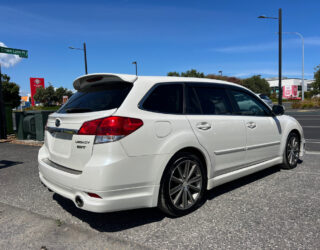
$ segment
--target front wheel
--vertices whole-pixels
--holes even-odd
[[[294,132],[291,132],[288,137],[287,139],[286,146],[283,157],[284,159],[282,166],[282,168],[287,169],[291,169],[296,167],[299,159],[300,147],[300,139],[298,134]]]
[[[200,159],[196,155],[188,153],[178,153],[169,163],[164,173],[161,183],[159,198],[159,208],[165,213],[175,217],[187,214],[194,210],[201,205],[206,187],[206,173],[203,165]]]

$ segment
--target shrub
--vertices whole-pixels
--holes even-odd
[[[320,98],[311,98],[313,99],[309,99],[302,101],[294,101],[291,106],[292,108],[297,109],[302,108],[300,109],[316,108],[320,108]]]

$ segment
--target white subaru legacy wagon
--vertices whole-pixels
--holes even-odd
[[[94,212],[107,212],[148,207],[158,207],[170,216],[181,216],[194,210],[202,204],[207,190],[222,184],[266,168],[279,164],[288,169],[294,168],[304,154],[305,141],[302,127],[294,118],[284,115],[283,106],[274,105],[273,110],[251,91],[239,85],[220,80],[173,77],[154,77],[104,73],[86,75],[76,79],[73,84],[77,92],[56,112],[50,115],[46,127],[44,144],[38,154],[40,181],[52,191],[73,201],[78,208]]]

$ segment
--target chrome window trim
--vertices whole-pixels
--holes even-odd
[[[78,132],[78,130],[74,129],[56,128],[58,127],[47,127],[46,130],[51,133],[57,132],[62,133],[73,134],[77,134]]]
[[[50,160],[47,158],[41,160],[43,161],[43,162],[49,166],[54,168],[71,174],[78,175],[82,174],[82,171],[71,169],[55,163]]]
[[[224,150],[214,151],[214,154],[217,155],[221,155],[226,154],[239,152],[246,151],[246,147],[238,147],[240,148],[235,148]]]
[[[278,142],[272,142],[268,143],[258,144],[250,146],[244,147],[235,148],[224,150],[214,151],[215,156],[216,155],[220,155],[239,152],[250,150],[266,147],[278,145],[280,145],[280,141],[276,141]]]
[[[247,150],[249,150],[261,148],[271,146],[280,145],[280,141],[276,142],[272,142],[268,143],[260,144],[249,146],[247,146]]]

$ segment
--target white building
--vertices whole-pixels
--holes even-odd
[[[293,89],[293,87],[297,86],[298,93],[298,97],[300,95],[302,88],[302,80],[299,78],[283,78],[282,81],[282,86],[286,88],[287,89]],[[277,94],[278,92],[278,85],[279,83],[278,78],[268,78],[265,80],[267,80],[271,88],[271,91],[273,94],[274,90]],[[308,91],[312,90],[312,86],[311,86],[314,81],[315,80],[309,80],[305,79],[304,82],[304,91]]]

